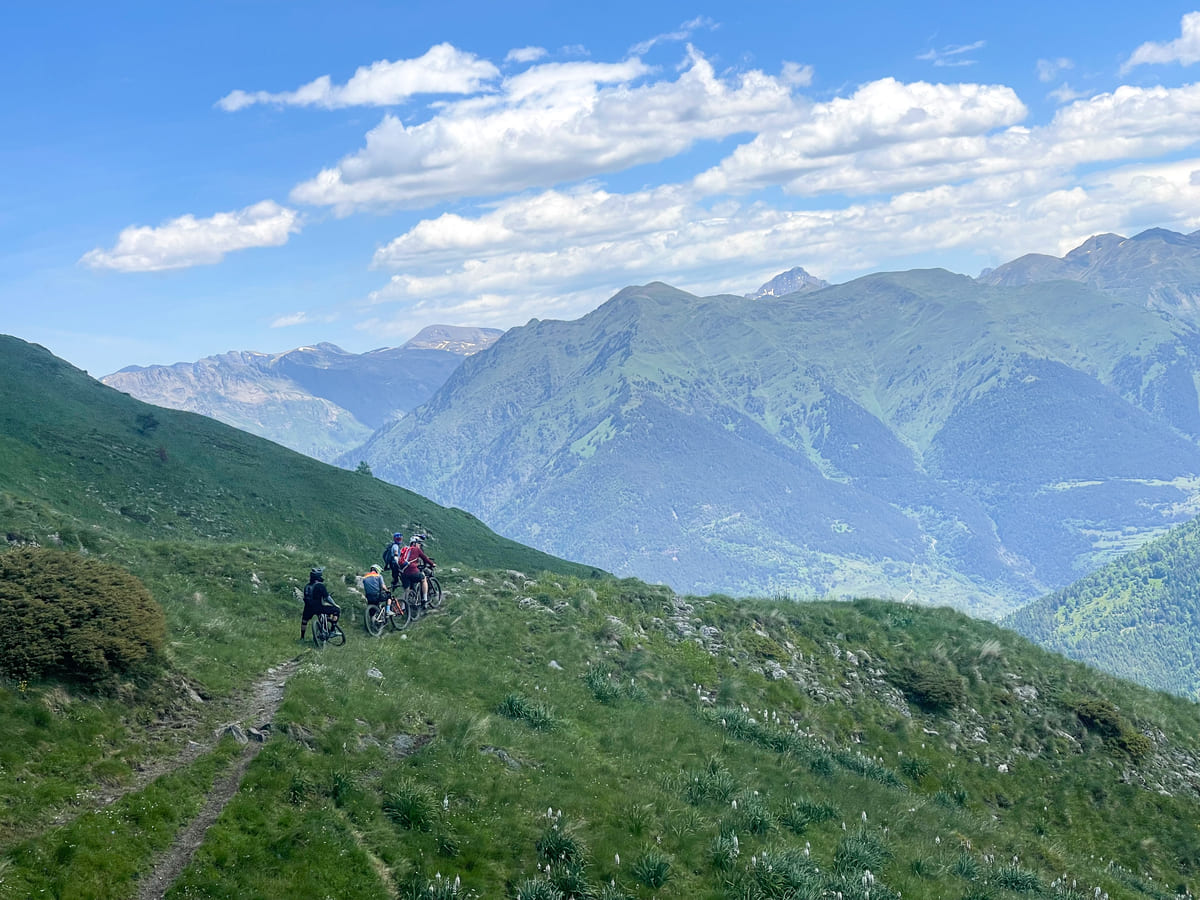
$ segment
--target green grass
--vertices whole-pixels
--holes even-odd
[[[351,576],[375,557],[374,528],[389,520],[380,504],[418,502],[288,458],[294,480],[254,470],[280,457],[214,426],[164,412],[157,432],[180,439],[173,461],[193,453],[183,440],[219,439],[224,468],[203,472],[209,494],[157,476],[140,454],[131,402],[99,398],[115,407],[72,429],[63,408],[57,449],[40,430],[34,436],[46,476],[1,474],[0,524],[14,539],[66,544],[137,573],[167,613],[166,671],[160,681],[91,695],[59,684],[0,682],[0,897],[128,897],[239,752],[230,742],[105,808],[96,787],[119,791],[136,783],[138,765],[172,758],[192,737],[226,721],[240,694],[272,665],[299,658],[268,742],[168,897],[632,897],[862,896],[931,898],[1054,896],[1056,883],[1132,898],[1174,898],[1200,886],[1199,801],[1185,773],[1200,767],[1200,718],[1193,703],[1136,687],[1038,649],[1015,634],[956,613],[863,600],[844,604],[686,597],[687,610],[667,589],[555,562],[547,571],[531,556],[448,512],[435,548],[446,593],[445,608],[400,634],[366,637]],[[333,596],[347,611],[348,644],[319,652],[298,642],[298,588],[315,555],[325,562]],[[1113,738],[1136,733],[1153,746],[1138,756]],[[709,629],[709,640],[680,636],[671,619]]]

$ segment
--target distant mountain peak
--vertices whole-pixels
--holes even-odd
[[[797,266],[776,276],[759,287],[757,291],[746,295],[747,299],[758,299],[764,297],[779,297],[791,294],[818,290],[828,286],[827,282],[808,273],[804,268]]]
[[[431,325],[424,328],[403,346],[407,350],[441,350],[461,356],[469,356],[486,349],[496,342],[504,332],[500,329],[464,326],[438,325]]]

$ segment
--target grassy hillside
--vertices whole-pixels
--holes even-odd
[[[1020,610],[1007,618],[1007,624],[1044,646],[1128,679],[1200,700],[1200,520],[1193,520],[1111,563],[1075,583]]]
[[[90,695],[59,683],[0,682],[0,897],[121,898],[146,896],[181,847],[195,848],[161,884],[167,897],[508,898],[850,898],[1185,897],[1200,888],[1200,722],[1195,704],[1124,683],[1036,648],[1018,635],[955,613],[870,601],[807,604],[680,597],[665,588],[608,578],[491,537],[469,518],[363,476],[331,469],[198,417],[155,411],[100,387],[39,349],[11,341],[3,347],[5,397],[22,397],[0,420],[5,465],[0,523],[12,542],[62,543],[68,567],[100,558],[140,575],[167,613],[167,669],[161,677]],[[403,632],[372,640],[354,623],[362,608],[350,574],[375,556],[378,530],[390,531],[398,511],[429,526],[446,587],[446,607]],[[314,559],[329,564],[333,596],[347,608],[348,644],[319,651],[297,642],[295,589]],[[239,744],[251,727],[267,740]]]

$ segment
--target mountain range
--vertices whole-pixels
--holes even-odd
[[[350,468],[365,460],[380,476],[476,514],[503,533],[551,552],[690,591],[825,596],[881,595],[949,605],[993,617],[1071,581],[1190,517],[1200,491],[1200,410],[1195,383],[1199,349],[1200,237],[1153,229],[1135,236],[1097,235],[1061,258],[1032,253],[971,279],[940,270],[877,274],[832,287],[796,266],[747,295],[700,298],[661,284],[628,288],[577,322],[530,322],[476,354],[430,360],[411,407],[397,410],[378,400],[380,357],[346,354],[326,345],[274,356],[234,354],[190,366],[120,373],[105,380],[152,402],[222,410],[225,421],[254,420],[257,433]],[[412,363],[428,344],[415,341],[398,351],[376,351]],[[498,336],[493,331],[458,352],[472,352]]]
[[[200,413],[327,462],[365,441],[376,428],[426,401],[463,359],[490,346],[502,332],[496,329],[438,326],[426,327],[403,346],[354,355],[328,342],[275,354],[239,350],[196,361],[165,366],[129,367],[100,379],[106,384],[156,405]]]
[[[651,897],[880,900],[1042,897],[1186,900],[1200,890],[1200,724],[1194,703],[1130,684],[1035,647],[1015,632],[947,610],[869,600],[841,603],[680,596],[667,587],[614,577],[501,538],[472,517],[360,472],[342,471],[202,416],[147,405],[101,384],[41,348],[0,336],[0,536],[0,617],[24,660],[68,637],[103,654],[129,625],[104,597],[134,587],[159,611],[166,630],[152,664],[114,681],[91,682],[70,667],[52,677],[12,676],[13,652],[0,658],[0,897],[247,897],[430,900]],[[358,577],[394,526],[428,530],[446,592],[445,606],[396,635],[367,636]],[[321,565],[349,637],[343,647],[297,643],[300,589],[311,565]],[[32,604],[49,612],[45,629],[21,630]]]
[[[413,415],[383,427],[356,454],[383,477],[475,513],[501,532],[552,552],[697,592],[906,597],[995,616],[1070,581],[1191,516],[1200,490],[1200,409],[1193,374],[1200,370],[1200,336],[1177,289],[1176,315],[1156,299],[1167,295],[1153,261],[1168,252],[1200,271],[1195,240],[1156,231],[1128,240],[1090,241],[1093,272],[1126,272],[1120,293],[1102,291],[1083,280],[1039,280],[1049,267],[1018,261],[981,281],[939,270],[875,274],[844,284],[778,297],[697,297],[659,283],[626,289],[593,312],[573,322],[537,321],[510,331],[487,352],[470,359]]]

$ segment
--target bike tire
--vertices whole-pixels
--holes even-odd
[[[427,576],[428,586],[428,593],[426,603],[426,610],[435,610],[441,607],[442,601],[442,591],[440,583],[434,575]]]
[[[371,635],[378,638],[383,632],[386,622],[386,618],[378,618],[381,614],[381,607],[377,604],[371,604],[367,606],[365,614],[365,623],[366,631]]]
[[[346,642],[346,636],[340,625],[335,623],[331,627],[327,637],[328,642],[334,646],[343,646]]]
[[[327,633],[319,618],[314,620],[313,625],[312,639],[314,644],[317,649],[323,649],[327,641]]]
[[[409,617],[409,621],[415,621],[421,616],[423,611],[421,607],[419,590],[415,587],[410,587],[405,591],[404,598],[404,602],[408,611]]]
[[[404,598],[399,598],[395,601],[401,606],[401,611],[390,616],[388,622],[393,631],[401,631],[405,629],[412,620],[413,606]]]

